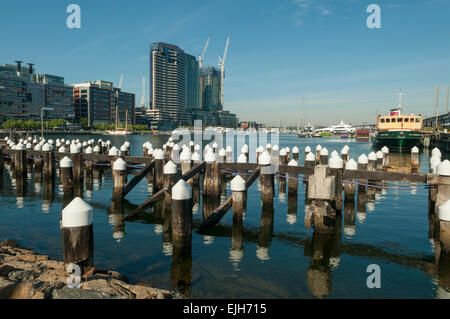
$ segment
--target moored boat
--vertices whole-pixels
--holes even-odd
[[[422,116],[413,114],[407,115],[402,114],[402,110],[401,99],[402,93],[400,93],[399,104],[397,108],[391,110],[390,115],[378,116],[376,123],[376,127],[377,133],[373,141],[375,147],[380,148],[386,145],[389,149],[400,150],[409,150],[415,146],[420,146],[421,142],[421,131],[423,123]]]

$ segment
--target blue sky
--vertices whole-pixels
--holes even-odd
[[[217,66],[218,56],[222,55],[228,32],[232,36],[226,63],[225,96],[225,108],[237,114],[241,120],[254,120],[272,125],[297,125],[299,116],[299,101],[302,96],[307,99],[305,114],[306,120],[318,124],[335,124],[340,120],[353,123],[373,122],[377,109],[382,114],[397,102],[396,92],[401,88],[404,93],[404,107],[407,112],[431,115],[434,111],[435,86],[440,85],[440,108],[445,109],[445,87],[450,83],[450,0],[375,0],[371,1],[351,0],[235,0],[158,1],[77,0],[7,1],[3,0],[0,6],[0,64],[11,63],[16,59],[36,63],[37,72],[64,76],[67,83],[101,79],[119,84],[120,74],[124,72],[123,90],[136,93],[136,102],[140,101],[143,74],[148,78],[149,66],[148,52],[150,42],[161,41],[177,44],[188,53],[198,56],[209,34],[213,36],[203,64]],[[66,7],[73,2],[81,6],[82,29],[68,29]],[[381,29],[367,29],[367,5],[375,3],[381,7]]]

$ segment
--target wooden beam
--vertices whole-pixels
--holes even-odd
[[[258,167],[257,167],[248,178],[246,182],[246,189],[248,190],[251,185],[252,185],[254,181],[256,181],[258,177],[260,172],[260,168]]]
[[[428,174],[427,177],[427,183],[431,185],[450,185],[448,177],[435,174]]]
[[[198,230],[198,234],[203,234],[206,230],[212,227],[220,221],[220,220],[232,206],[232,196],[229,196],[219,207],[215,209],[213,213],[201,224]]]
[[[258,166],[258,164],[254,163],[220,163],[219,166],[219,170],[239,171],[244,171],[255,170]]]
[[[422,174],[402,173],[396,172],[374,171],[350,170],[344,170],[343,175],[344,179],[352,178],[356,178],[374,180],[398,181],[411,182],[418,182],[427,183],[427,174]]]
[[[279,168],[279,173],[282,174],[302,175],[313,175],[314,173],[314,168],[312,167],[310,167],[294,166],[280,165]]]
[[[141,181],[153,168],[155,164],[155,163],[153,160],[151,163],[146,165],[139,174],[132,179],[132,180],[127,183],[123,191],[123,197],[124,197]]]
[[[138,207],[128,214],[124,219],[124,222],[128,220],[132,217],[141,212],[149,207],[153,206],[154,203],[161,199],[164,195],[167,190],[163,188],[159,191],[151,196],[143,203]]]
[[[205,162],[202,162],[195,166],[190,170],[183,175],[180,179],[187,181],[193,177],[197,174],[201,172],[205,167]]]

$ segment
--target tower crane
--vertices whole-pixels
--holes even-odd
[[[223,56],[223,58],[219,57],[219,62],[218,64],[221,69],[221,102],[222,108],[224,105],[224,69],[227,53],[229,47],[230,35],[229,33],[227,39],[225,48]]]
[[[145,107],[145,91],[146,93],[145,86],[145,74],[142,79],[142,90],[141,103],[141,107]]]
[[[118,88],[121,89],[122,89],[123,79],[124,74],[122,71],[121,75]]]
[[[208,38],[204,46],[202,53],[199,57],[199,69],[201,69],[203,60],[205,55],[210,42],[211,36],[212,35],[208,35]]]

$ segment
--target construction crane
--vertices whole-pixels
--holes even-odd
[[[210,42],[211,36],[212,35],[208,35],[208,38],[204,46],[202,54],[199,57],[199,69],[203,68],[202,67],[202,62],[206,53],[208,47]]]
[[[122,89],[123,79],[124,74],[122,71],[119,83],[119,87],[117,88]]]
[[[221,102],[222,108],[224,105],[224,69],[227,53],[229,45],[230,38],[230,34],[228,34],[228,38],[227,39],[225,48],[223,56],[223,58],[222,59],[219,55],[219,62],[218,64],[221,69]]]
[[[145,79],[145,74],[142,79],[142,90],[141,103],[141,107],[145,107],[145,84],[146,80]]]

